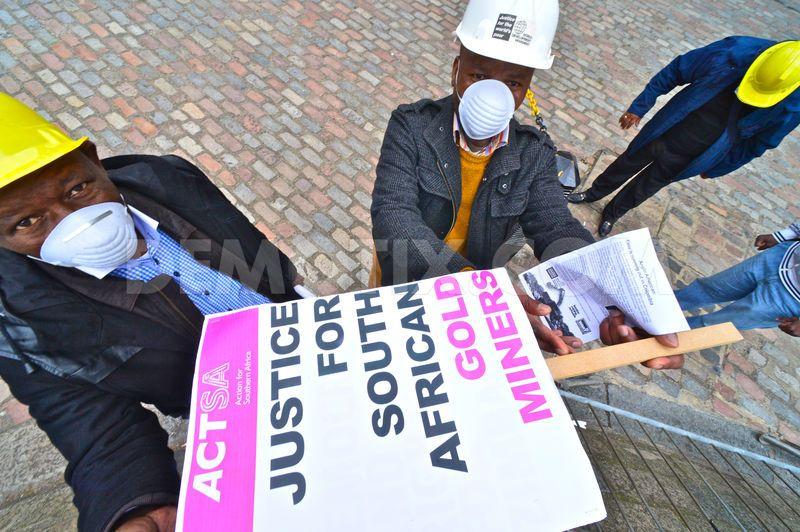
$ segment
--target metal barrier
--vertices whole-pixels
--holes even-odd
[[[599,530],[767,530],[800,530],[800,467],[795,466],[630,412],[562,390],[561,394],[573,419],[587,422],[577,431],[593,465],[602,490],[608,513],[607,519],[588,528]]]

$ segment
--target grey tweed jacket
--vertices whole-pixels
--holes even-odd
[[[555,256],[594,242],[593,236],[570,214],[557,178],[554,146],[546,134],[512,120],[508,145],[497,150],[488,165],[472,206],[466,257],[452,251],[443,241],[452,226],[461,201],[461,174],[459,150],[454,142],[452,129],[454,108],[452,96],[436,101],[427,99],[408,105],[402,105],[393,112],[386,131],[377,168],[371,212],[375,245],[382,272],[382,284],[386,286],[459,271],[469,267],[481,269],[503,266],[522,246],[527,238],[538,258]]]

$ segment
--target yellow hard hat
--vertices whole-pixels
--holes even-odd
[[[744,103],[756,107],[765,108],[774,106],[787,97],[800,86],[800,41],[785,41],[772,46],[760,54],[747,71],[737,91],[738,98]]]
[[[84,137],[73,141],[59,128],[46,120],[23,103],[7,94],[0,92],[0,189],[37,170],[80,147],[88,138]]]

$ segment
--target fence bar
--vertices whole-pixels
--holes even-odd
[[[559,391],[562,397],[581,403],[589,405],[596,408],[607,412],[616,413],[623,416],[664,430],[694,440],[766,463],[788,470],[796,475],[800,473],[800,467],[798,467],[763,456],[747,450],[743,449],[688,431],[630,412],[562,390]]]

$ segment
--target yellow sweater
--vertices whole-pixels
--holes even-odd
[[[446,236],[444,242],[452,249],[463,256],[466,256],[471,209],[478,190],[491,156],[474,155],[460,148],[461,172],[462,179],[461,186],[462,193],[460,206],[453,227]],[[370,274],[369,285],[372,288],[381,286],[381,270],[375,251],[373,251],[373,263]]]
[[[461,164],[461,202],[453,227],[446,236],[444,241],[451,249],[466,257],[471,212],[472,206],[487,166],[492,157],[488,156],[476,155],[459,148]]]

